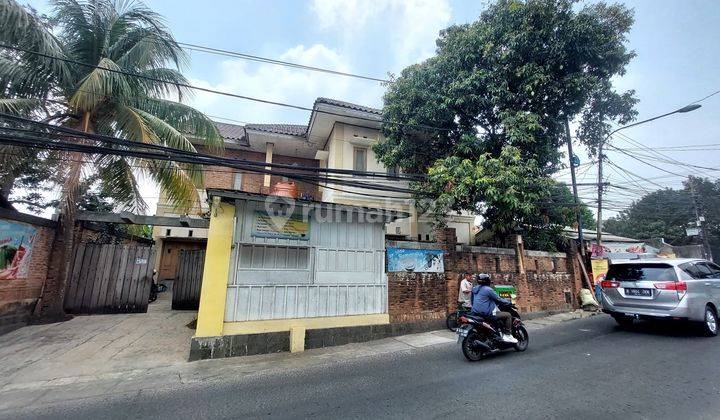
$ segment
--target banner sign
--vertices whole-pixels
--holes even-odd
[[[444,272],[444,267],[443,250],[412,249],[396,248],[389,247],[387,250],[387,262],[388,272],[430,272],[439,273]]]
[[[609,268],[607,259],[591,259],[591,266],[594,283],[597,284],[604,280]]]
[[[630,253],[639,254],[646,253],[646,247],[645,243],[635,243],[613,242],[603,242],[600,248],[595,242],[591,246],[591,257],[602,257],[609,253]]]
[[[263,212],[256,212],[252,232],[252,236],[256,237],[275,238],[301,240],[309,240],[310,228],[310,219],[303,219],[302,215],[280,215],[276,216]]]
[[[23,278],[27,277],[29,261],[30,261],[33,244],[37,234],[37,229],[31,225],[5,220],[0,220],[0,280]]]

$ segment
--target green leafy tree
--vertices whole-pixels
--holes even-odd
[[[718,256],[720,249],[720,180],[713,181],[703,178],[691,177],[685,184],[683,189],[666,189],[655,191],[644,196],[618,215],[605,221],[603,225],[605,230],[613,234],[640,239],[653,239],[662,238],[668,243],[675,245],[684,245],[696,243],[697,239],[686,235],[686,228],[694,226],[695,218],[695,210],[689,182],[693,182],[699,211],[706,219],[705,226],[708,237],[714,256]]]
[[[178,69],[186,62],[187,57],[166,28],[161,17],[140,2],[101,0],[53,0],[54,12],[46,20],[12,0],[0,0],[0,42],[32,52],[20,52],[3,49],[0,55],[0,110],[22,112],[34,115],[45,114],[45,121],[95,133],[194,151],[190,137],[203,138],[210,147],[221,148],[221,139],[212,121],[194,108],[166,99],[175,95],[179,100],[187,93],[181,85],[188,82]],[[202,185],[202,172],[198,166],[136,158],[68,153],[58,167],[62,190],[61,213],[61,230],[66,249],[62,259],[67,260],[72,250],[73,214],[78,207],[83,174],[96,174],[103,189],[118,208],[145,211],[146,205],[139,192],[138,175],[142,174],[156,181],[170,200],[180,207],[189,207],[198,199],[197,188]],[[62,313],[62,292],[59,301],[52,304],[52,312]],[[59,273],[59,290],[63,290],[67,273]],[[151,77],[153,81],[123,74],[117,71]],[[88,63],[95,68],[74,63]],[[72,60],[65,61],[48,57],[56,57]],[[77,142],[90,143],[85,138]]]
[[[633,22],[632,13],[623,6],[598,3],[574,11],[572,0],[500,0],[488,7],[474,23],[454,26],[442,31],[437,42],[437,55],[407,68],[389,87],[384,99],[384,120],[396,122],[383,124],[384,141],[375,147],[375,152],[387,166],[398,166],[408,173],[427,172],[431,174],[427,182],[416,185],[418,190],[439,196],[435,209],[439,221],[446,210],[482,210],[486,228],[493,229],[499,237],[513,231],[528,235],[541,230],[537,228],[565,223],[546,203],[554,201],[550,176],[562,166],[561,146],[565,141],[565,120],[577,118],[579,124],[578,137],[592,150],[608,131],[610,121],[624,123],[635,117],[633,92],[615,93],[610,82],[613,76],[622,74],[634,54],[625,47],[626,35]]]

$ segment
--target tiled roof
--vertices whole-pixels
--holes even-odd
[[[221,136],[222,137],[227,140],[245,141],[245,131],[244,126],[235,124],[224,123],[215,121],[215,124]]]
[[[289,124],[248,124],[244,127],[249,130],[260,131],[271,133],[303,137],[307,134],[307,125]]]
[[[308,125],[288,124],[250,124],[242,125],[219,122],[215,123],[222,137],[226,140],[233,141],[243,145],[248,145],[246,130],[260,131],[261,132],[302,137],[306,137],[308,129]],[[374,108],[328,98],[320,97],[315,100],[313,108],[320,104],[324,104],[372,114],[380,116],[383,113],[381,109]]]
[[[315,105],[321,103],[336,106],[359,111],[379,115],[383,114],[381,109],[379,109],[365,106],[352,103],[323,97],[316,98]]]

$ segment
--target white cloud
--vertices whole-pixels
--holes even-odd
[[[425,59],[433,55],[438,32],[449,25],[452,12],[448,0],[377,0],[373,1],[361,0],[314,0],[311,9],[318,19],[320,29],[336,32],[345,42],[348,48],[352,48],[353,44],[362,42],[370,35],[378,31],[383,35],[390,44],[393,55],[393,70],[398,71],[408,65]]]
[[[316,97],[323,96],[363,103],[369,105],[378,105],[382,90],[379,84],[375,87],[371,84],[369,89],[358,89],[351,79],[334,75],[286,67],[264,63],[260,64],[239,60],[227,60],[220,63],[215,83],[197,79],[191,80],[192,84],[201,87],[239,94],[246,96],[310,107]],[[269,105],[241,99],[222,96],[207,92],[196,92],[195,96],[189,101],[191,105],[210,115],[232,118],[247,122],[267,122],[306,123],[309,116],[308,112],[298,111],[275,105]],[[286,50],[278,59],[295,63],[331,69],[344,72],[352,72],[348,61],[333,50],[321,44],[316,44],[309,47],[299,45]],[[367,101],[374,97],[373,104]]]

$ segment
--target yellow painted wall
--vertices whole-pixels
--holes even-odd
[[[201,292],[196,333],[195,337],[205,337],[218,336],[223,333],[224,314],[231,258],[235,216],[235,208],[232,204],[222,203],[217,206],[213,204],[211,214]]]
[[[389,314],[372,314],[370,315],[358,315],[352,316],[330,317],[301,318],[235,322],[225,323],[222,329],[223,335],[251,334],[286,331],[290,331],[294,327],[302,327],[308,329],[347,327],[368,325],[389,324]]]

